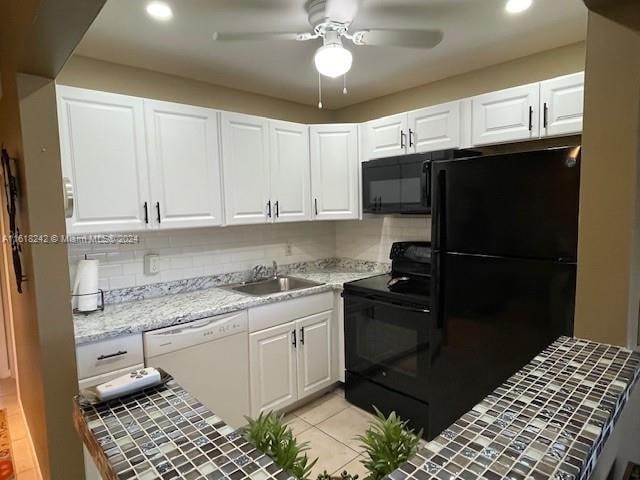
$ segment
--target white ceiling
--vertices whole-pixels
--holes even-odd
[[[174,19],[166,24],[153,21],[145,13],[146,0],[109,0],[77,49],[77,54],[195,79],[313,105],[317,103],[317,76],[312,59],[320,40],[306,42],[284,41],[225,43],[213,42],[211,32],[302,32],[310,30],[302,0],[167,0],[174,12]],[[457,74],[583,40],[586,33],[586,8],[581,0],[535,0],[531,10],[516,16],[504,12],[504,0],[365,0],[351,29],[374,28],[441,28],[444,32],[444,41],[433,50],[355,46],[346,44],[354,54],[353,67],[348,76],[349,95],[342,95],[342,80],[323,80],[323,102],[326,108],[339,108]]]

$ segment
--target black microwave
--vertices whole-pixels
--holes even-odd
[[[363,213],[376,214],[431,214],[431,162],[479,155],[478,152],[466,150],[445,150],[433,152],[403,155],[366,161],[362,165],[362,197]]]

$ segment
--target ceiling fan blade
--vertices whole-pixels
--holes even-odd
[[[286,40],[303,41],[312,39],[318,37],[315,35],[307,32],[303,33],[275,32],[253,32],[241,33],[231,32],[227,33],[221,32],[214,32],[212,35],[213,40],[225,42],[244,41],[278,40]]]
[[[357,45],[391,46],[417,48],[432,48],[438,45],[443,40],[443,32],[440,30],[418,30],[384,29],[370,29],[355,32],[352,36],[353,42]]]
[[[326,0],[325,13],[325,17],[333,21],[343,23],[351,23],[355,18],[362,3],[362,0]]]

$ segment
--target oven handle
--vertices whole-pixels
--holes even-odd
[[[411,307],[393,302],[379,300],[366,296],[362,296],[360,297],[366,300],[366,301],[371,303],[385,306],[389,306],[403,310],[412,312],[417,313],[430,313],[430,309],[423,309],[415,307]]]

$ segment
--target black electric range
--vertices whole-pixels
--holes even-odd
[[[401,242],[393,244],[390,254],[392,269],[390,274],[379,275],[344,284],[345,360],[345,396],[348,401],[371,412],[376,408],[386,414],[394,411],[403,418],[415,429],[422,429],[424,437],[431,436],[429,409],[430,340],[432,335],[430,284],[431,280],[431,250],[429,242]]]

